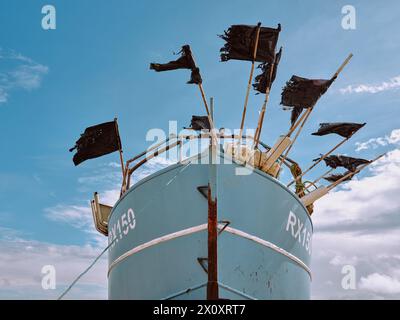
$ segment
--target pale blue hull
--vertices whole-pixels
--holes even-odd
[[[207,222],[208,213],[207,200],[196,188],[208,185],[209,173],[209,164],[184,164],[173,165],[146,178],[134,185],[115,206],[109,221],[109,241],[116,239],[109,251],[109,299],[206,299],[207,276],[197,259],[207,257],[207,229],[201,229]],[[311,250],[312,223],[305,208],[296,196],[278,181],[262,172],[256,171],[249,175],[235,175],[236,164],[218,164],[217,169],[217,200],[218,220],[230,221],[229,226],[218,236],[218,271],[219,297],[225,299],[309,299],[311,278],[309,270]]]

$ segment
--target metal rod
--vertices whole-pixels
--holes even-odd
[[[210,105],[211,117],[214,122],[214,98],[212,97],[210,97]]]
[[[181,135],[177,136],[173,134],[169,135],[171,136],[165,140],[160,142],[131,159],[126,162],[124,173],[124,177],[122,186],[121,191],[121,195],[129,188],[130,182],[130,177],[132,173],[136,170],[142,165],[152,158],[178,145],[182,147],[184,143],[183,139],[187,140],[192,139],[208,138],[212,135],[206,133],[201,136],[195,135]],[[144,159],[137,163],[133,168],[129,168],[129,164],[134,161],[145,155],[149,152],[159,147],[163,144],[168,142],[168,141],[173,138],[177,140],[174,143],[170,142],[170,144],[158,150]],[[238,139],[240,136],[232,134],[232,135],[217,134],[217,137],[224,139]],[[290,164],[297,164],[293,159],[287,158],[284,163],[290,168]],[[258,143],[263,146],[267,151],[272,148],[261,141]],[[243,135],[242,139],[254,140],[254,137],[247,135]]]
[[[256,60],[259,41],[259,37],[261,26],[261,25],[260,21],[257,25],[255,43],[254,45],[253,56],[249,78],[246,92],[244,104],[240,128],[239,138],[238,145],[240,145],[243,132],[244,125],[246,114],[248,102],[249,95],[251,87],[251,84],[253,76],[254,70],[255,60]]]
[[[178,137],[174,134],[170,134],[170,136],[166,139],[160,142],[145,150],[139,154],[135,156],[135,157],[128,160],[127,163],[130,163],[134,161],[151,151],[157,148],[163,144],[168,142],[169,140],[173,138],[177,138]]]
[[[127,188],[131,187],[130,186],[130,181],[132,173],[138,168],[145,163],[155,157],[165,152],[178,145],[180,145],[181,142],[178,140],[177,141],[158,150],[152,154],[143,159],[130,169],[128,169],[127,176]]]
[[[208,194],[208,271],[207,294],[207,300],[216,300],[219,298],[218,281],[218,248],[217,244],[218,234],[217,199],[217,176],[216,154],[217,150],[215,145],[211,145],[209,148],[209,171]]]

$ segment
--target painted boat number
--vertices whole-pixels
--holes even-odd
[[[122,214],[117,220],[111,227],[111,229],[109,226],[109,243],[110,243],[115,240],[113,246],[121,239],[125,236],[128,235],[129,231],[134,229],[136,225],[136,220],[134,212],[132,208],[129,208],[127,212]]]
[[[290,233],[294,239],[297,239],[301,245],[305,248],[307,252],[311,255],[311,240],[312,233],[308,231],[306,227],[305,228],[305,223],[300,220],[292,211],[290,211],[288,217],[286,228],[286,231]]]

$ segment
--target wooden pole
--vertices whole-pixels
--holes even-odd
[[[353,56],[353,55],[351,52],[349,55],[338,69],[335,73],[332,78],[337,78],[337,76],[341,73],[344,68],[348,63]]]
[[[304,126],[304,125],[311,113],[311,109],[304,118],[304,119],[300,126],[298,131],[296,133],[295,137],[288,148],[287,149],[284,155],[281,159],[280,166],[281,166],[284,160],[286,160],[287,157],[291,149],[298,137]]]
[[[260,138],[262,127],[263,122],[266,110],[266,108],[269,98],[270,91],[272,83],[272,81],[270,81],[270,82],[269,86],[267,86],[265,94],[265,98],[263,103],[256,130],[256,134],[253,149],[257,149]],[[270,71],[269,79],[271,80],[274,68],[275,68],[275,61],[276,57],[274,57]]]
[[[311,111],[311,109],[307,109],[306,112],[305,111],[293,126],[292,125],[288,132],[285,136],[286,137],[290,137],[293,132],[295,131],[299,124],[303,122],[305,118],[307,118],[309,114]],[[284,139],[282,139],[282,141],[278,144],[277,149],[283,143]],[[273,164],[273,162],[268,168],[266,171],[270,170],[272,168]],[[282,162],[286,160],[286,156],[285,158]]]
[[[118,139],[118,148],[120,159],[121,166],[122,172],[123,178],[125,174],[125,173],[123,157],[123,152],[121,143],[121,139],[120,138],[118,125],[117,118],[114,118],[115,127]]]
[[[252,77],[253,79],[254,68],[257,52],[259,40],[259,36],[261,27],[260,21],[257,25],[255,42],[254,47],[253,54],[253,58],[251,66],[250,74],[248,82],[244,105],[241,122],[240,129],[238,145],[240,145],[243,132],[244,125],[246,114],[248,102],[249,95],[251,87]]]
[[[212,144],[217,144],[217,138],[213,121],[208,105],[204,90],[201,81],[198,85],[201,95],[206,111],[208,119],[210,123],[210,128],[211,138]],[[194,64],[196,65],[193,53],[191,53]]]
[[[212,97],[210,97],[210,107],[211,117],[214,122],[214,98]]]
[[[212,117],[208,107],[207,100],[201,83],[199,83],[198,86],[199,87],[202,98],[206,111],[210,124],[210,131],[212,139],[212,144],[217,144],[217,137],[215,131],[215,129]]]

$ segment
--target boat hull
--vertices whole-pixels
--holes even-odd
[[[210,170],[209,164],[198,164],[190,160],[166,168],[142,180],[132,187],[115,205],[109,220],[109,241],[113,243],[109,250],[109,299],[206,299],[207,277],[207,226],[208,211],[207,200],[197,187],[208,185]],[[239,165],[226,160],[230,158],[221,153],[217,156],[221,163],[216,165],[216,184],[217,210],[220,233],[218,237],[218,277],[219,297],[223,299],[309,299],[311,275],[309,270],[311,251],[312,225],[306,209],[295,195],[277,180],[256,169],[249,174],[238,174]],[[209,155],[202,154],[203,159]]]

